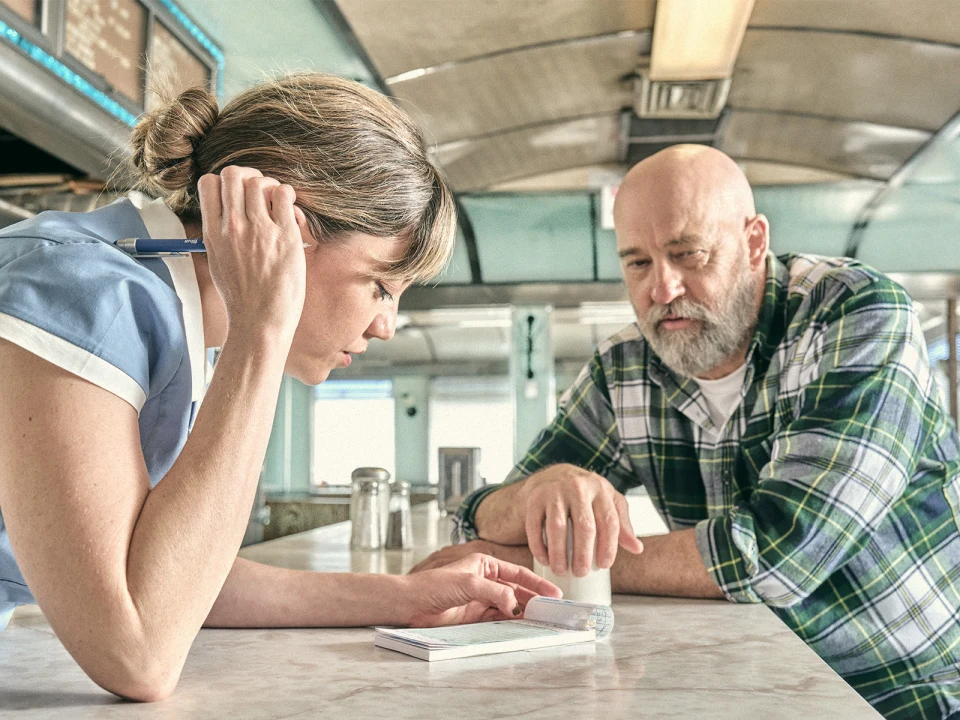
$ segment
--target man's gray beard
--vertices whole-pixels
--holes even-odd
[[[642,334],[667,367],[682,376],[695,377],[703,375],[717,367],[746,344],[756,324],[757,316],[754,311],[757,282],[752,274],[745,272],[738,279],[723,308],[713,311],[682,296],[666,306],[658,305],[651,308],[645,317],[637,320]],[[668,315],[675,315],[699,321],[699,327],[668,330],[658,327],[658,322]]]

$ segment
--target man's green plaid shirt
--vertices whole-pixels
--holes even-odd
[[[697,382],[674,375],[652,352],[634,324],[603,343],[562,400],[557,415],[509,477],[510,483],[556,463],[572,463],[602,475],[621,491],[643,484],[671,531],[695,526],[699,549],[709,571],[730,601],[764,603],[887,718],[938,718],[960,711],[960,465],[957,436],[932,375],[919,322],[906,291],[879,273],[849,260],[769,255],[765,295],[748,355],[741,405],[723,428],[715,428]],[[462,537],[476,538],[473,520],[479,501],[500,486],[490,486],[467,498],[458,514]]]

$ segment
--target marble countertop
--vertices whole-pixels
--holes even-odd
[[[431,663],[373,646],[372,629],[204,630],[197,636],[174,696],[158,704],[142,705],[122,702],[97,688],[71,659],[36,608],[21,608],[0,638],[0,717],[14,714],[23,720],[145,717],[156,718],[306,719],[336,713],[339,718],[413,719],[570,717],[607,720],[645,718],[876,718],[881,717],[765,607],[722,602],[614,596],[616,627],[610,638],[596,643]],[[347,522],[245,548],[240,554],[251,559],[289,567],[329,571],[403,572],[444,541],[449,525],[432,504],[414,511],[417,546],[410,551],[350,552]]]

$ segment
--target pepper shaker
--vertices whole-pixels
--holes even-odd
[[[408,549],[412,547],[413,541],[410,495],[410,482],[402,481],[394,484],[391,491],[389,505],[389,516],[384,547],[388,549]]]

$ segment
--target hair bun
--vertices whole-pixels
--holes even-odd
[[[184,212],[196,204],[195,193],[198,176],[194,155],[198,145],[218,120],[219,110],[216,98],[208,91],[198,86],[184,91],[171,101],[165,103],[142,116],[131,135],[134,186],[155,197],[163,198],[174,212]]]

